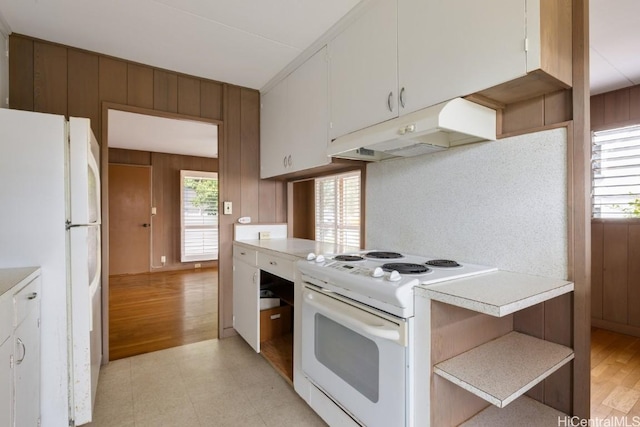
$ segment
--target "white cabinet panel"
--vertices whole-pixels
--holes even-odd
[[[321,165],[327,164],[331,161],[327,156],[328,132],[328,65],[325,47],[292,73],[288,78],[289,106],[289,129],[291,137],[291,149],[292,163],[289,168],[294,171],[304,170]]]
[[[14,364],[15,398],[15,426],[35,426],[39,425],[40,412],[33,408],[39,408],[40,396],[40,341],[39,308],[34,307],[15,331]]]
[[[329,43],[330,70],[329,74],[330,84],[330,106],[331,124],[330,137],[333,139],[351,132],[398,116],[397,98],[398,94],[397,30],[397,0],[375,0],[375,4],[362,16]]]
[[[287,106],[287,81],[283,80],[267,93],[261,95],[261,137],[260,154],[261,178],[265,178],[280,175],[286,173],[286,160],[284,161],[288,152],[290,135],[288,129]]]
[[[449,0],[426,1],[422,0],[398,0],[398,46],[399,90],[403,92],[404,105],[399,114],[409,113],[460,96],[464,96],[525,75],[527,70],[525,46],[525,0],[483,0],[479,1]]]
[[[326,155],[328,139],[328,69],[325,47],[319,51],[267,93],[262,94],[261,127],[261,178],[267,178],[291,173],[327,164],[331,161]]]
[[[13,342],[10,338],[4,341],[4,343],[0,343],[0,426],[11,426],[12,402],[12,378],[13,374],[10,363],[13,347]]]
[[[234,257],[233,264],[233,306],[234,328],[256,352],[260,352],[259,311],[259,269],[244,262]]]

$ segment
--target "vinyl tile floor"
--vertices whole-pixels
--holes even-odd
[[[214,339],[112,361],[101,369],[94,411],[94,421],[86,426],[142,427],[205,426],[263,427],[278,426],[327,426],[297,394],[293,389],[268,363],[261,355],[255,353],[239,336],[221,340]]]

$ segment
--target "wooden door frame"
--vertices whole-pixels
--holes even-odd
[[[101,145],[100,149],[102,208],[102,286],[102,346],[103,352],[102,363],[106,365],[109,361],[109,232],[109,183],[108,176],[109,156],[108,133],[108,110],[115,110],[164,118],[204,122],[218,125],[218,152],[220,161],[220,149],[225,135],[223,121],[176,113],[167,112],[110,102],[101,102]],[[223,336],[223,306],[221,302],[219,285],[218,290],[218,336]],[[221,179],[223,175],[224,162],[219,161],[218,175],[219,193],[225,184]]]

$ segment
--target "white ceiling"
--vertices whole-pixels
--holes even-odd
[[[360,0],[102,0],[0,0],[0,14],[10,31],[187,74],[259,89],[351,9]]]
[[[165,118],[133,113],[110,109],[108,113],[108,137],[109,147],[136,150],[178,154],[205,157],[218,157],[218,128],[215,124],[204,122]]]
[[[3,19],[7,30],[31,36],[188,74],[259,89],[360,1],[356,0],[99,0],[0,0],[0,26]],[[640,83],[640,0],[590,0],[591,34],[591,81],[592,95]]]
[[[629,86],[640,84],[640,0],[590,0],[590,61],[591,91],[593,95]]]

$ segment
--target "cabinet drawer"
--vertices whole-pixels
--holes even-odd
[[[294,262],[292,261],[262,253],[258,253],[258,267],[261,269],[291,281],[294,281]]]
[[[38,309],[41,298],[40,281],[40,277],[37,277],[27,285],[20,290],[14,295],[15,319],[15,326],[17,326],[34,310]]]
[[[244,261],[245,262],[253,266],[257,266],[257,251],[236,245],[233,245],[233,256]]]
[[[6,339],[10,337],[13,329],[13,314],[11,294],[10,291],[0,297],[0,344],[2,344]]]
[[[260,311],[260,343],[291,332],[292,328],[291,319],[292,321],[292,307],[288,305],[284,305],[282,306]]]

